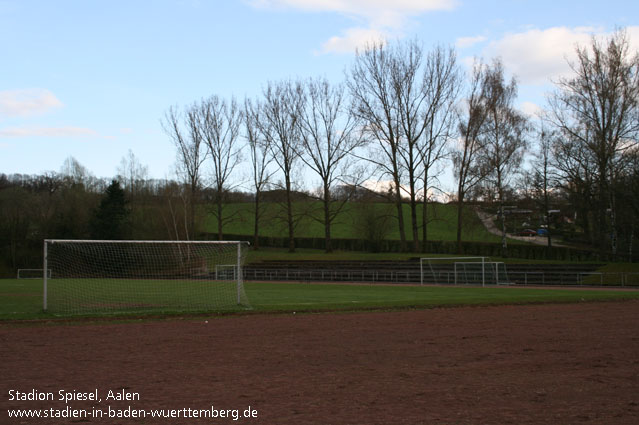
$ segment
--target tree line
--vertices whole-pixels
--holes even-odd
[[[267,187],[278,186],[284,193],[289,250],[294,251],[294,236],[299,213],[290,195],[299,187],[301,176],[312,175],[320,182],[314,193],[323,204],[323,213],[315,218],[325,226],[326,248],[330,251],[331,225],[344,204],[332,198],[334,190],[360,187],[367,181],[385,181],[388,200],[396,206],[395,216],[403,250],[419,251],[428,241],[428,213],[422,214],[419,223],[418,204],[425,211],[441,189],[441,170],[451,166],[457,184],[456,192],[446,194],[458,204],[457,241],[460,252],[463,239],[463,207],[470,200],[494,201],[500,220],[503,248],[506,253],[506,204],[534,192],[543,202],[547,226],[552,222],[553,200],[564,199],[576,209],[576,217],[590,242],[602,251],[618,252],[620,228],[630,251],[636,225],[636,165],[639,125],[639,55],[631,50],[625,30],[619,30],[604,41],[593,37],[590,46],[576,46],[577,60],[570,64],[573,75],[557,80],[545,111],[538,117],[528,117],[515,107],[519,87],[515,77],[508,78],[502,62],[498,58],[487,64],[477,59],[468,72],[464,72],[453,49],[438,45],[427,51],[418,40],[372,44],[358,52],[342,83],[332,84],[324,78],[268,81],[260,95],[240,102],[215,95],[180,109],[172,106],[163,119],[164,129],[176,144],[183,183],[190,187],[189,209],[195,211],[204,167],[211,169],[218,237],[223,236],[225,198],[237,182],[233,177],[241,164],[250,164],[250,189],[255,195],[255,238],[259,234],[260,194]],[[411,208],[408,224],[401,211],[406,203]]]
[[[571,74],[555,81],[545,109],[538,117],[527,116],[516,108],[518,85],[499,59],[486,63],[479,59],[465,72],[453,48],[437,45],[428,50],[417,40],[372,44],[357,53],[342,82],[333,83],[322,77],[266,82],[260,95],[240,101],[213,95],[185,106],[169,106],[160,123],[176,149],[176,179],[152,180],[132,152],[123,158],[114,181],[98,179],[71,157],[60,172],[35,176],[0,176],[0,233],[3,249],[15,260],[23,243],[49,237],[79,238],[198,239],[206,214],[213,216],[217,237],[223,239],[225,226],[236,217],[228,213],[229,204],[238,200],[253,202],[254,242],[258,241],[261,223],[265,220],[265,196],[277,191],[282,215],[274,218],[284,222],[290,251],[295,250],[295,237],[301,218],[310,216],[324,227],[326,251],[331,251],[331,229],[348,202],[371,190],[370,182],[385,182],[376,195],[392,206],[402,251],[426,251],[431,203],[446,198],[457,205],[457,250],[462,251],[465,210],[469,202],[488,202],[497,214],[505,255],[508,205],[527,204],[541,211],[549,231],[548,246],[552,245],[556,209],[570,210],[575,223],[582,232],[583,242],[604,252],[632,255],[639,215],[639,53],[632,51],[624,29],[605,39],[592,38],[590,45],[577,46]],[[457,188],[445,194],[440,179],[444,169],[452,170]],[[314,199],[321,208],[310,211],[300,199]],[[406,221],[402,210],[407,206],[410,212]]]

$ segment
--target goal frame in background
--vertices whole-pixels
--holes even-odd
[[[428,261],[430,272],[434,274],[432,266],[431,260],[438,261],[450,261],[453,270],[454,276],[454,284],[457,285],[457,277],[455,267],[454,265],[457,260],[480,260],[476,262],[481,262],[482,266],[482,287],[485,286],[485,265],[490,259],[490,257],[474,256],[476,257],[420,257],[420,284],[424,286],[424,262]]]
[[[507,270],[505,263],[500,261],[486,261],[482,263],[482,286],[485,285],[487,273],[490,273],[491,280],[491,284],[493,284],[493,273],[494,275],[494,285],[505,285],[509,284]],[[455,279],[456,285],[459,281],[458,276],[463,273],[464,275],[469,272],[465,269],[467,265],[477,265],[479,262],[469,262],[457,261],[453,263],[454,265]],[[501,275],[507,279],[500,282],[500,265],[501,267]],[[463,267],[463,271],[458,271],[458,267]]]
[[[44,269],[22,268],[21,269],[17,269],[17,273],[16,278],[19,279],[43,279],[44,275]],[[21,272],[39,272],[39,276],[29,277],[21,276]],[[47,273],[49,278],[51,277],[51,269],[49,269]]]
[[[237,279],[238,274],[238,268],[237,264],[217,264],[215,267],[215,280],[230,280]],[[229,268],[233,277],[229,278],[231,279],[226,278]]]
[[[241,306],[241,298],[243,290],[242,269],[242,245],[250,246],[250,243],[246,241],[195,241],[173,240],[91,240],[69,239],[44,239],[43,245],[43,311],[48,312],[48,280],[52,278],[52,273],[48,266],[49,262],[48,255],[49,255],[48,244],[69,243],[87,244],[91,243],[100,244],[167,244],[182,244],[186,245],[191,244],[197,245],[201,244],[220,245],[237,245],[237,249],[236,253],[237,263],[233,265],[236,271],[235,275],[237,304]]]

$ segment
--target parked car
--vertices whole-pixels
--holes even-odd
[[[538,235],[536,234],[538,233],[534,230],[530,229],[525,229],[519,232],[519,236],[528,236],[530,237]]]
[[[538,236],[548,236],[548,230],[544,228],[540,228],[539,230],[538,228],[536,232]]]

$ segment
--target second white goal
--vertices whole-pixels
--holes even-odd
[[[421,284],[430,284],[479,285],[483,286],[487,285],[504,284],[508,284],[508,278],[506,266],[503,262],[498,262],[490,261],[490,257],[425,257],[420,259],[420,280]]]

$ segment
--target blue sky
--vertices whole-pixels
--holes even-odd
[[[33,174],[59,170],[64,160],[71,155],[98,177],[114,177],[117,166],[130,149],[154,178],[173,177],[175,150],[159,122],[170,105],[183,106],[213,94],[241,99],[259,94],[266,81],[290,78],[324,76],[339,82],[354,56],[354,49],[372,38],[421,40],[427,48],[436,44],[457,45],[460,60],[466,64],[476,55],[488,60],[498,55],[520,81],[519,107],[529,113],[544,104],[544,93],[552,88],[547,81],[567,73],[565,59],[573,53],[575,43],[588,43],[591,34],[604,35],[626,26],[634,49],[639,49],[639,1],[562,1],[378,0],[170,0],[142,1],[0,0],[0,173]]]

